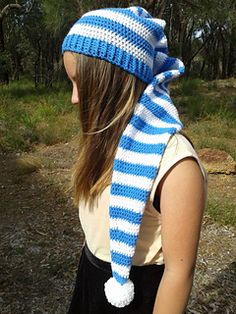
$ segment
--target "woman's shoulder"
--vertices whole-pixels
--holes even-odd
[[[161,162],[159,171],[163,172],[164,170],[165,172],[176,163],[182,159],[189,157],[191,157],[195,159],[198,163],[201,169],[203,167],[196,151],[190,139],[189,139],[184,135],[180,133],[177,133],[172,136],[168,142]]]
[[[167,167],[169,168],[176,163],[182,159],[189,157],[191,157],[195,159],[199,165],[204,176],[205,176],[205,171],[203,166],[193,145],[191,141],[188,137],[181,133],[175,133],[170,139],[166,147],[161,164],[160,171],[162,167],[163,168]]]
[[[154,181],[153,188],[151,192],[151,199],[153,198],[157,187],[161,180],[170,169],[180,161],[186,158],[193,158],[198,164],[204,179],[204,181],[207,181],[207,177],[206,172],[191,141],[184,135],[180,133],[177,133],[172,136],[168,142],[160,164],[160,167],[157,176]]]
[[[186,136],[181,133],[177,133],[172,136],[171,137],[167,144],[166,149],[163,156],[163,160],[167,158],[172,158],[178,155],[183,154],[192,154],[197,156],[197,154],[191,141]]]

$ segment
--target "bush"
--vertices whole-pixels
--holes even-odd
[[[195,96],[199,94],[199,91],[202,84],[202,80],[198,79],[182,79],[180,83],[180,89],[182,96]]]

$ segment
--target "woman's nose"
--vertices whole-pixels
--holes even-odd
[[[73,84],[73,91],[72,92],[71,103],[75,105],[78,104],[79,100],[78,99],[78,93],[77,86]]]

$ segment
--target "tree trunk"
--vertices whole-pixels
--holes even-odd
[[[9,74],[7,70],[7,67],[6,62],[3,58],[2,60],[0,60],[2,64],[1,63],[1,68],[2,68],[0,72],[0,82],[4,84],[9,84]],[[5,50],[4,33],[3,30],[3,19],[1,16],[0,21],[0,52],[2,52],[2,54]]]
[[[37,58],[34,64],[34,76],[35,88],[37,88],[39,83],[40,83],[40,67],[41,53],[41,49],[40,42],[38,42],[37,57]]]
[[[236,49],[235,45],[236,35],[236,28],[235,26],[232,30],[231,34],[230,38],[231,37],[229,48],[228,57],[227,73],[227,77],[231,77],[235,75],[236,67]]]
[[[22,8],[22,6],[17,3],[13,4],[9,4],[4,7],[0,12],[0,52],[5,50],[4,40],[3,23],[4,16],[8,13],[9,10],[14,9],[18,9],[18,10]]]
[[[15,80],[19,81],[20,77],[21,61],[19,54],[16,52],[15,51],[14,60],[14,65],[13,80]]]
[[[0,52],[3,52],[5,49],[4,37],[3,26],[3,18],[0,18]]]
[[[204,70],[205,68],[205,64],[206,64],[205,60],[203,60],[200,72],[199,76],[202,77],[203,77]]]
[[[11,9],[20,9],[23,7],[17,3],[15,4],[9,4],[4,7],[0,12],[0,52],[4,52],[5,50],[5,44],[3,26],[3,21],[4,17],[8,12]],[[0,76],[0,80],[4,83],[9,84],[9,74],[6,65],[6,61],[4,60],[2,60],[3,73]],[[2,79],[1,77],[2,76]]]
[[[221,73],[221,77],[222,79],[226,79],[227,77],[227,62],[228,64],[227,60],[226,47],[225,48],[226,44],[226,43],[223,36],[222,31],[221,34],[221,40],[222,52],[222,56]]]
[[[54,73],[54,48],[55,46],[53,38],[49,38],[49,48],[47,52],[46,61],[45,85],[47,88],[51,88],[52,86],[53,77]]]

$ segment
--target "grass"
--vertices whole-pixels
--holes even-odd
[[[0,89],[0,147],[4,150],[28,150],[35,144],[42,143],[47,145],[51,145],[60,142],[65,142],[71,139],[78,131],[78,122],[74,108],[70,103],[70,87],[61,85],[51,90],[43,88],[35,89],[32,83],[24,81],[20,82],[12,83],[8,86],[1,86]]]
[[[197,149],[206,148],[214,148],[226,151],[229,154],[236,160],[236,119],[230,116],[218,114],[211,114],[213,115],[208,114],[203,118],[193,122],[189,122],[186,127],[187,134],[192,138],[195,145]]]
[[[229,202],[223,201],[218,202],[211,200],[209,200],[207,204],[206,211],[207,214],[215,221],[223,225],[227,225],[236,226],[236,221],[235,204],[228,201]]]
[[[26,155],[16,160],[16,170],[18,174],[28,174],[36,171],[41,168],[43,164],[41,159],[38,157],[34,156]]]
[[[182,87],[183,82],[172,90],[172,97],[182,116],[186,120],[191,122],[196,121],[210,115],[217,115],[220,117],[228,119],[236,119],[236,94],[235,89],[231,91],[226,88],[222,89],[217,89],[209,91],[207,85],[203,82],[200,88],[198,84],[196,89],[190,90],[191,85],[190,83],[189,92],[186,86]],[[184,93],[186,89],[188,92]],[[185,82],[184,85],[188,85]]]
[[[215,148],[224,150],[232,156],[236,161],[236,97],[235,80],[230,79],[230,80],[221,81],[205,82],[198,79],[188,80],[185,79],[173,87],[172,92],[172,97],[180,113],[181,118],[185,126],[185,131],[192,139],[197,149],[206,148]]]

